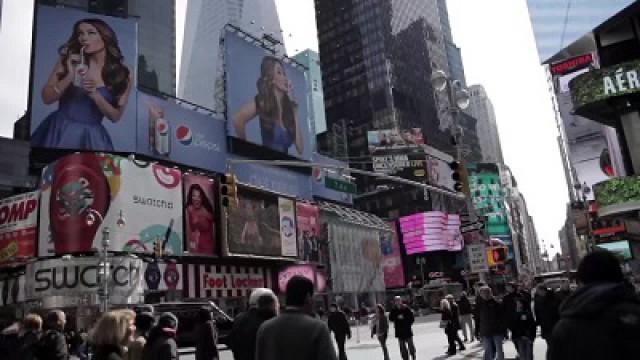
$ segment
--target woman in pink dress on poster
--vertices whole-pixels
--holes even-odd
[[[214,234],[214,210],[202,187],[198,184],[192,184],[189,189],[188,193],[186,206],[187,226],[187,237],[188,249],[190,253],[213,255],[215,247]]]

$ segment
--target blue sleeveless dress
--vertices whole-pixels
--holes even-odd
[[[34,132],[31,141],[33,146],[70,149],[112,151],[114,150],[110,136],[102,123],[104,116],[92,99],[86,94],[85,90],[71,85],[59,100],[59,108],[47,116]],[[114,103],[114,97],[107,87],[101,87],[96,90],[110,103]]]
[[[263,145],[270,148],[283,153],[288,153],[289,147],[292,145],[293,141],[287,129],[279,125],[274,125],[273,136],[271,141],[263,139],[268,139],[264,131],[262,135],[263,141]]]

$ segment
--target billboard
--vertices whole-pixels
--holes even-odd
[[[340,221],[328,223],[330,243],[332,287],[334,293],[348,292],[357,293],[380,292],[385,290],[384,275],[382,269],[383,258],[380,249],[379,230]]]
[[[226,32],[224,38],[225,52],[228,135],[252,143],[266,147],[278,152],[303,159],[311,159],[312,148],[306,77],[305,73],[298,67],[292,66],[289,60],[280,58],[260,47],[250,43],[233,33]]]
[[[372,156],[373,168],[374,172],[383,174],[396,176],[407,179],[416,181],[423,182],[427,179],[426,162],[425,154],[391,153],[384,151],[385,154]]]
[[[313,265],[307,264],[301,265],[291,265],[278,272],[278,290],[282,293],[286,293],[286,286],[291,278],[295,276],[301,276],[310,280],[314,283],[316,293],[324,293],[326,289],[326,279],[323,273],[317,270]]]
[[[167,263],[153,262],[145,263],[143,265],[144,290],[154,292],[152,291],[182,290],[184,281],[183,274],[183,264],[178,264],[171,262]]]
[[[271,269],[265,267],[220,265],[206,264],[184,264],[184,295],[188,298],[205,298],[209,299],[214,298],[241,297],[248,298],[252,290],[256,288],[274,288]]]
[[[312,199],[310,177],[305,174],[280,167],[259,164],[243,163],[237,163],[233,165],[233,171],[240,183],[297,198],[310,200]],[[229,157],[233,159],[243,159],[239,157]]]
[[[393,222],[387,222],[387,225],[390,227],[391,231],[382,231],[380,234],[380,239],[381,251],[383,259],[382,265],[383,269],[385,288],[396,288],[405,286],[405,281],[398,236],[395,223]]]
[[[37,213],[39,197],[39,191],[21,194],[0,200],[0,264],[7,263],[22,259],[33,257],[36,255],[37,223]]]
[[[468,164],[470,193],[475,207],[478,213],[486,217],[485,228],[489,236],[510,235],[509,219],[505,203],[504,190],[502,189],[499,170],[496,164],[488,163],[483,163],[479,164]]]
[[[183,255],[182,174],[175,169],[112,155],[100,155],[93,153],[76,153],[62,158],[46,167],[43,172],[40,188],[41,192],[39,236],[39,256],[89,252],[101,247],[102,231],[106,226],[110,233],[110,251],[151,253],[155,242],[162,241],[166,255]]]
[[[149,156],[216,172],[224,172],[226,164],[226,146],[225,125],[224,121],[185,108],[171,100],[167,100],[139,92],[138,97],[137,117],[138,121],[137,136],[137,152]]]
[[[226,236],[228,253],[236,255],[246,255],[280,257],[297,257],[295,209],[293,201],[273,194],[242,187],[238,191],[239,207],[229,209],[227,216],[227,223]]]
[[[136,152],[136,110],[137,24],[134,18],[127,19],[103,16],[72,9],[39,5],[37,13],[34,52],[34,68],[31,101],[31,144],[35,147],[83,150]]]
[[[453,171],[449,165],[454,159],[451,155],[447,154],[429,146],[425,146],[427,175],[429,184],[447,189],[451,191],[455,191],[454,186],[456,182],[452,179]]]
[[[625,261],[633,259],[633,256],[630,245],[628,240],[620,240],[622,241],[617,241],[597,244],[596,247],[605,250],[609,251],[618,256],[621,260]]]
[[[213,179],[202,176],[190,174],[185,174],[183,178],[184,186],[184,209],[186,249],[190,255],[200,255],[208,256],[217,255],[216,219],[217,219],[215,208],[216,200],[215,184]]]
[[[432,211],[430,212],[419,213],[400,218],[400,226],[406,251],[409,255],[423,252],[438,251],[459,251],[462,249],[463,239],[460,229],[461,222],[458,214],[448,214],[438,211]]]
[[[400,150],[421,150],[425,143],[421,128],[413,128],[404,130],[395,129],[375,130],[367,132],[367,136],[369,151],[372,154],[379,151]]]
[[[298,202],[296,205],[296,214],[298,238],[298,255],[301,260],[312,262],[319,262],[324,258],[323,254],[326,250],[325,246],[321,246],[320,241],[320,222],[319,224],[320,211],[317,206],[306,203]]]

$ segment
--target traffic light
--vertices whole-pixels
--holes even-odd
[[[228,173],[221,176],[220,192],[222,207],[238,207],[239,204],[237,182],[237,178],[234,174]]]
[[[498,246],[494,247],[490,247],[487,254],[488,258],[488,263],[490,267],[495,266],[503,264],[507,261],[508,257],[508,248],[504,246]]]
[[[455,181],[454,188],[457,192],[461,192],[468,196],[470,195],[469,189],[468,172],[465,165],[459,161],[454,161],[449,164],[449,168],[453,171],[452,175],[452,179]]]
[[[154,256],[157,258],[161,258],[163,255],[163,242],[159,237],[154,243]]]

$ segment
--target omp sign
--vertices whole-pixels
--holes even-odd
[[[37,208],[38,202],[36,199],[28,199],[30,200],[16,202],[9,204],[4,205],[0,205],[0,226],[10,223],[18,221],[23,221],[27,219],[35,210]]]
[[[640,89],[640,82],[637,70],[633,69],[634,70],[625,71],[622,67],[616,71],[614,75],[607,76],[603,77],[603,81],[604,91],[605,95],[615,95],[621,92],[625,92],[636,89]]]

